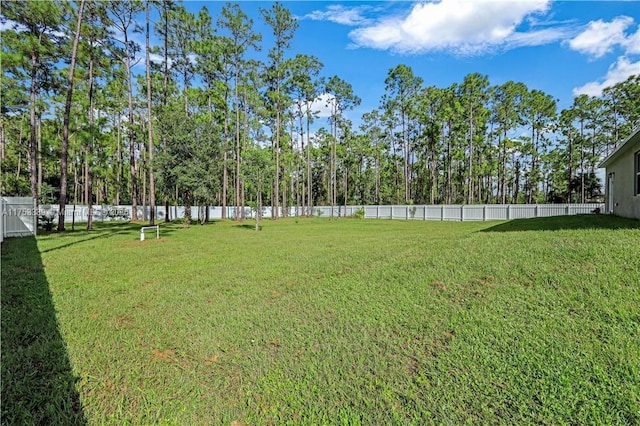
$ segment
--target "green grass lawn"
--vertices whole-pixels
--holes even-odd
[[[251,231],[252,223],[218,222],[204,226],[161,225],[161,239],[139,242],[139,224],[98,225],[97,230],[8,240],[2,244],[2,424],[174,424],[178,425],[263,424],[640,424],[640,222],[596,215],[481,223],[310,219],[265,221],[262,232]]]

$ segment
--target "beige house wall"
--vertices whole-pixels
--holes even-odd
[[[640,195],[636,195],[636,183],[635,156],[640,150],[640,138],[634,138],[635,140],[630,140],[628,146],[624,145],[624,152],[622,152],[606,166],[606,211],[625,217],[640,219]],[[613,179],[612,186],[609,182]],[[612,188],[614,193],[610,194]]]

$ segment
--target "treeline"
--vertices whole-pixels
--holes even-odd
[[[560,111],[553,96],[515,81],[492,87],[487,76],[473,73],[447,88],[428,86],[404,64],[389,70],[379,108],[364,114],[358,128],[345,116],[361,102],[350,84],[338,76],[324,76],[322,61],[311,55],[291,53],[298,22],[280,2],[261,9],[261,18],[272,32],[268,46],[238,4],[226,4],[215,18],[204,8],[196,15],[174,1],[127,1],[107,2],[82,0],[75,2],[3,2],[2,20],[13,27],[2,34],[2,113],[0,130],[3,195],[32,195],[42,203],[169,205],[273,206],[276,218],[282,206],[304,206],[349,204],[448,203],[588,202],[601,198],[601,184],[594,173],[599,161],[640,122],[640,76],[606,89],[600,97],[578,96],[570,108]],[[151,46],[151,31],[159,42]],[[329,112],[320,117],[319,107]],[[151,13],[159,18],[151,24]]]

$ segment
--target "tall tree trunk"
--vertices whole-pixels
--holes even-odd
[[[128,101],[128,115],[129,125],[127,130],[129,145],[129,155],[131,187],[132,221],[137,221],[138,217],[137,212],[138,192],[136,174],[135,139],[134,128],[134,120],[133,103],[132,82],[130,58],[128,35],[128,32],[123,30],[125,47],[125,62],[127,83]]]
[[[84,5],[84,0],[81,0],[78,10],[78,14],[76,30],[73,43],[70,67],[67,83],[67,93],[63,121],[63,135],[60,164],[61,165],[60,180],[59,214],[57,230],[61,232],[65,230],[64,224],[65,212],[67,197],[68,151],[70,113],[72,101],[74,78],[74,73],[82,20]],[[35,181],[35,174],[32,177],[32,194],[36,192]],[[32,159],[33,165],[35,168],[35,155]],[[32,137],[35,136],[32,129]]]
[[[42,195],[42,189],[43,175],[42,148],[42,119],[41,114],[38,114],[37,119],[37,182],[37,202],[39,205]]]
[[[166,108],[168,97],[168,80],[169,76],[168,55],[168,22],[169,2],[163,0],[163,13],[164,35],[164,61],[163,65],[164,69],[163,83],[162,104],[164,110]],[[165,211],[164,223],[170,223],[170,207],[169,198],[167,194],[164,201]],[[161,150],[165,148],[167,144],[165,132],[162,132]],[[168,193],[168,187],[165,183],[165,189]]]
[[[585,158],[584,151],[584,124],[581,118],[580,125],[580,161],[581,183],[580,203],[585,203],[585,185],[584,162]]]
[[[19,179],[21,171],[22,163],[22,156],[20,151],[18,151],[18,157],[17,162],[16,173],[15,175],[16,179]],[[24,127],[24,117],[23,115],[23,120],[20,125],[20,130],[18,140],[20,144],[22,144]],[[28,158],[28,151],[27,153],[27,160]]]
[[[312,214],[313,201],[312,190],[312,175],[311,170],[310,147],[311,144],[310,139],[310,110],[311,106],[309,101],[305,101],[307,102],[307,114],[306,125],[307,127],[306,132],[307,142],[306,153],[307,159],[306,163],[307,173],[307,200],[308,206],[307,215],[311,216]]]
[[[569,130],[568,141],[568,146],[569,158],[567,182],[568,203],[572,203],[573,195],[572,176],[573,178],[573,141],[571,136],[571,132]]]
[[[299,180],[297,183],[302,186],[298,191],[299,199],[299,203],[296,203],[301,207],[302,211],[301,214],[304,215],[306,210],[306,166],[305,168],[305,172],[302,173],[302,177],[301,182]],[[304,133],[303,120],[303,116],[301,103],[298,102],[300,141],[300,152],[301,156],[305,155]],[[300,164],[300,156],[296,156],[297,178],[298,180],[300,174],[303,170]]]
[[[333,115],[331,123],[332,129],[331,164],[330,168],[331,170],[330,182],[331,200],[331,217],[333,220],[334,214],[334,208],[337,203],[337,199],[336,195],[337,191],[337,122],[336,124],[337,116],[337,101],[334,97],[333,104],[333,109],[332,113]]]
[[[142,220],[146,220],[147,194],[147,175],[146,171],[147,169],[146,152],[146,147],[143,145],[140,150],[142,154],[141,163],[139,168],[138,166],[139,178],[139,182],[142,182],[142,189],[141,193],[142,199]]]
[[[537,160],[538,144],[538,136],[534,130],[532,130],[532,134],[533,150],[531,161],[531,168],[529,182],[529,190],[527,198],[527,203],[531,205],[534,201],[536,195],[538,183],[537,178],[537,170],[538,164]]]
[[[452,165],[451,142],[451,123],[449,120],[448,124],[447,145],[447,166],[446,189],[446,204],[451,204],[452,192]]]
[[[78,165],[77,161],[72,162],[74,180],[73,191],[73,200],[72,223],[72,231],[74,230],[75,222],[75,218],[76,204],[78,204],[78,189],[80,185],[78,177]]]
[[[501,169],[502,167],[501,186],[502,189],[501,194],[501,204],[506,204],[506,175],[507,153],[507,132],[505,128],[502,140],[502,157],[501,161],[502,161]]]
[[[468,196],[467,203],[472,205],[474,200],[473,193],[474,188],[473,183],[473,167],[474,145],[473,140],[474,136],[473,113],[473,106],[470,109],[470,118],[469,122],[470,130],[469,151],[468,174]]]
[[[222,203],[222,207],[221,218],[226,220],[227,216],[228,176],[228,134],[228,100],[225,95],[225,105],[224,132],[223,157],[223,172]]]
[[[121,143],[121,119],[119,114],[117,114],[116,122],[117,124],[117,133],[116,137],[117,145],[117,154],[116,177],[116,185],[115,204],[120,205],[121,192],[123,164],[123,159]]]
[[[343,215],[347,216],[346,215],[347,208],[348,190],[348,184],[349,168],[345,167],[343,183],[344,187],[343,202],[344,207],[344,211]]]
[[[404,153],[404,189],[405,195],[404,199],[405,203],[408,203],[411,197],[410,188],[409,164],[410,146],[409,141],[407,136],[406,123],[406,115],[404,111],[402,113],[402,133]]]
[[[147,0],[146,5],[146,79],[147,93],[148,125],[148,153],[149,163],[148,167],[149,179],[149,198],[150,214],[149,221],[150,225],[155,225],[156,208],[155,191],[154,168],[153,160],[154,156],[153,129],[152,103],[151,96],[151,81],[150,58],[150,9],[149,0]]]
[[[5,146],[6,141],[5,140],[4,124],[4,120],[0,118],[0,160],[3,164],[6,159]],[[4,196],[6,193],[6,178],[4,175],[4,169],[2,175],[0,178],[1,186],[0,191],[0,195]]]
[[[437,165],[436,154],[436,142],[433,137],[430,144],[430,163],[429,167],[430,177],[430,184],[431,188],[430,193],[430,204],[435,204],[437,193],[437,186],[436,169]]]
[[[93,70],[93,44],[91,47],[91,56],[89,64],[89,129],[90,133],[89,142],[87,149],[86,164],[86,177],[87,199],[88,212],[87,221],[87,230],[91,230],[93,225],[93,199],[92,195],[93,189],[93,181],[92,183],[93,176],[91,168],[91,159],[93,155],[94,147],[94,103]]]
[[[518,201],[520,182],[520,163],[519,161],[515,161],[514,182],[514,187],[512,197],[512,203],[517,205]]]
[[[187,224],[190,224],[192,219],[191,208],[191,196],[189,192],[190,191],[185,191],[184,196],[184,205],[185,203],[184,210],[185,214],[184,218]]]
[[[236,115],[234,140],[235,138],[235,155],[236,159],[235,170],[235,214],[234,220],[241,220],[240,214],[241,198],[241,157],[240,134],[240,125],[241,127],[240,119],[239,96],[239,90],[238,86],[239,76],[239,68],[236,65],[234,79],[234,104]]]
[[[279,154],[280,148],[280,109],[279,100],[277,101],[276,124],[276,131],[274,147],[275,153],[275,162],[274,199],[274,220],[278,220],[280,215],[279,209],[280,207],[279,199],[280,195],[280,158]],[[278,87],[278,97],[279,95],[279,85]]]
[[[88,163],[89,159],[88,158],[89,154],[87,145],[81,148],[81,153],[83,158],[82,171],[82,195],[81,204],[88,204]]]
[[[380,153],[378,149],[378,141],[376,137],[375,144],[375,172],[374,170],[375,176],[375,204],[378,205],[381,203],[380,190],[381,183],[380,172]]]
[[[29,160],[30,176],[30,184],[31,196],[37,200],[38,195],[37,186],[36,143],[36,104],[38,61],[38,54],[34,51],[31,56],[31,74],[30,97],[30,139],[29,139],[27,155]]]

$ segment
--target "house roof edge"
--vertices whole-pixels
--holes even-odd
[[[635,128],[631,133],[622,143],[617,146],[615,150],[604,159],[600,162],[599,167],[604,168],[620,156],[626,149],[632,145],[634,140],[640,140],[640,125],[635,127]]]

